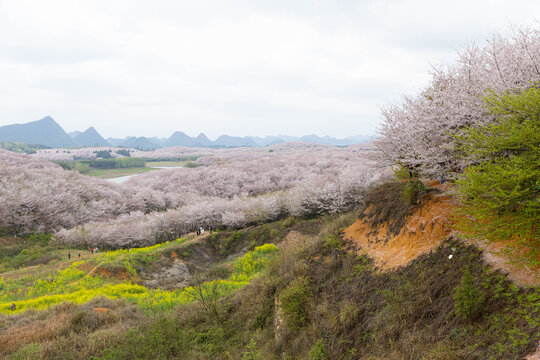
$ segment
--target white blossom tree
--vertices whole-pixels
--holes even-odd
[[[483,97],[490,92],[499,93],[527,88],[540,81],[540,31],[536,28],[514,28],[508,37],[494,35],[484,46],[471,46],[458,54],[458,61],[454,66],[433,68],[430,85],[415,97],[406,97],[401,104],[389,106],[383,109],[382,113],[384,121],[380,129],[381,138],[375,143],[380,150],[380,159],[389,164],[399,164],[419,166],[423,174],[430,175],[461,169],[467,164],[467,160],[457,160],[454,136],[467,126],[474,125],[481,125],[492,122],[494,118],[485,111]]]

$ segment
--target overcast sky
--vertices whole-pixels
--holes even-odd
[[[317,1],[313,0],[209,1],[152,1],[0,0],[0,125],[29,122],[50,115],[67,131],[83,130],[93,125],[104,137],[151,136],[167,137],[177,129],[193,136],[204,131],[211,139],[221,134],[237,135],[314,134],[341,137],[360,134],[374,134],[379,123],[381,106],[398,101],[405,94],[414,94],[428,83],[431,64],[451,63],[456,57],[456,51],[473,42],[482,44],[491,33],[507,31],[511,24],[537,24],[540,17],[540,1],[515,0],[511,1],[435,0],[401,1]]]

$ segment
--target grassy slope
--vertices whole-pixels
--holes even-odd
[[[141,285],[141,271],[145,269],[144,273],[151,271],[158,274],[164,271],[179,258],[184,260],[190,265],[204,269],[206,264],[196,264],[196,251],[205,251],[207,238],[189,236],[185,238],[148,247],[91,254],[87,251],[71,249],[58,250],[51,248],[50,252],[61,255],[46,264],[22,268],[3,273],[0,279],[0,313],[9,314],[14,313],[9,307],[12,302],[16,304],[16,313],[32,309],[41,310],[63,302],[83,303],[95,297],[106,296],[113,298],[123,298],[129,302],[137,304],[143,309],[155,311],[167,310],[179,304],[191,302],[191,295],[189,287],[184,290],[172,289],[168,291],[149,289]],[[231,268],[220,285],[225,293],[246,285],[251,277],[274,251],[269,245],[254,248],[254,250],[235,260],[225,260],[225,265]],[[220,263],[219,258],[213,258],[213,262]],[[12,263],[12,267],[21,265]],[[73,255],[68,259],[68,253]]]
[[[147,248],[115,251],[96,254],[91,254],[86,250],[53,247],[40,242],[17,239],[0,239],[0,262],[0,340],[0,358],[17,350],[21,352],[46,349],[43,339],[54,338],[60,342],[66,340],[61,329],[71,328],[72,323],[90,318],[99,323],[102,319],[90,309],[104,306],[120,313],[128,310],[130,319],[118,318],[109,326],[120,326],[124,333],[131,322],[132,311],[137,312],[138,325],[153,318],[152,314],[164,312],[180,303],[190,302],[180,290],[172,291],[151,290],[131,283],[140,281],[139,274],[130,273],[134,269],[146,268],[146,271],[161,271],[163,264],[177,258],[188,264],[190,271],[202,283],[223,279],[221,291],[226,293],[236,288],[245,286],[265,262],[266,254],[259,251],[246,253],[267,242],[282,241],[291,229],[302,229],[306,224],[298,224],[294,218],[276,223],[264,225],[234,232],[216,232],[207,236],[195,237],[189,234],[183,242],[179,240]],[[81,341],[85,342],[84,338],[94,331],[94,325],[84,329]],[[14,314],[8,310],[11,301],[16,303],[17,310]],[[311,229],[319,227],[323,223],[316,224],[312,221],[307,223]],[[70,301],[72,305],[51,306],[62,301]],[[98,297],[105,294],[111,298],[118,298],[117,302]],[[41,309],[38,313],[31,311],[21,311],[30,308]],[[72,304],[91,300],[85,305]],[[139,298],[142,294],[147,298],[141,302]],[[44,324],[55,324],[52,329]],[[35,342],[27,347],[27,342]],[[80,358],[89,358],[86,354]]]
[[[382,273],[375,269],[371,260],[347,250],[348,244],[336,237],[329,236],[312,242],[296,251],[285,251],[266,275],[222,304],[223,322],[216,324],[202,313],[193,312],[192,308],[178,308],[175,317],[159,317],[131,332],[118,343],[110,347],[102,354],[104,359],[156,358],[201,359],[427,359],[518,359],[535,348],[539,340],[540,293],[538,289],[520,289],[507,280],[504,274],[493,271],[484,264],[479,251],[456,240],[447,241],[433,253],[422,255],[410,264],[395,271]],[[454,295],[466,270],[471,273],[479,296],[469,300],[479,306],[469,317],[457,316]],[[275,329],[276,313],[280,314],[280,329]],[[158,339],[151,334],[160,334]]]
[[[25,312],[0,319],[0,348],[13,359],[44,357],[51,359],[87,359],[93,356],[104,359],[358,359],[517,359],[533,349],[540,337],[540,290],[536,288],[519,288],[484,263],[479,251],[454,239],[444,243],[434,252],[422,255],[411,263],[392,272],[378,272],[371,260],[350,250],[352,245],[335,234],[355,220],[354,213],[308,220],[289,219],[233,232],[220,232],[196,241],[189,241],[174,250],[185,262],[191,260],[190,269],[206,281],[230,277],[233,258],[262,243],[283,241],[291,230],[299,234],[296,245],[284,246],[267,272],[243,289],[219,302],[219,322],[197,303],[178,306],[171,312],[148,313],[123,300],[95,299],[84,305],[63,305],[38,312]],[[472,275],[473,283],[468,285],[472,296],[457,307],[454,298],[466,271]],[[115,310],[101,315],[92,311],[98,306]],[[122,266],[126,257],[120,257],[107,265]],[[170,256],[172,249],[165,248],[159,253],[161,258]],[[456,310],[471,309],[468,317],[459,316]],[[139,264],[153,262],[138,257]]]

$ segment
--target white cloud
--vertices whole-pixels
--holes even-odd
[[[473,41],[482,42],[491,32],[504,30],[514,23],[530,24],[540,17],[540,7],[533,1],[400,1],[229,1],[204,1],[188,2],[166,1],[0,1],[0,125],[25,122],[51,115],[68,131],[94,126],[105,136],[122,137],[128,135],[167,136],[177,129],[196,136],[201,131],[212,137],[225,133],[233,135],[308,134],[343,136],[374,133],[379,117],[379,108],[389,102],[395,102],[405,93],[414,93],[428,82],[430,64],[452,61],[456,50]]]

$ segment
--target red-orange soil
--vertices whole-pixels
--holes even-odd
[[[442,241],[451,235],[460,236],[454,228],[453,215],[456,205],[446,184],[441,186],[433,182],[428,184],[444,192],[437,195],[432,194],[422,203],[424,204],[407,217],[406,221],[399,234],[389,233],[387,224],[382,224],[374,228],[367,218],[359,219],[344,232],[344,237],[351,240],[360,247],[360,251],[372,257],[381,269],[390,269],[400,266],[405,265],[420,255],[435,249]],[[518,284],[524,286],[540,286],[540,269],[531,269],[525,265],[511,264],[507,256],[500,252],[503,246],[499,244],[491,244],[487,246],[482,242],[474,240],[467,240],[468,243],[473,243],[485,250],[484,257],[490,264],[508,273],[510,278]],[[372,210],[368,208],[366,212]]]
[[[106,314],[113,313],[111,314],[117,313],[113,310],[108,308],[98,307],[100,308],[94,308],[92,309],[95,313],[100,314]]]
[[[454,207],[450,195],[431,195],[430,199],[425,201],[423,206],[409,215],[399,234],[395,235],[389,232],[387,224],[383,224],[374,229],[368,219],[359,219],[351,226],[345,230],[345,238],[353,240],[364,251],[376,261],[377,265],[383,268],[392,268],[406,264],[420,255],[437,247],[452,232],[451,215]]]

